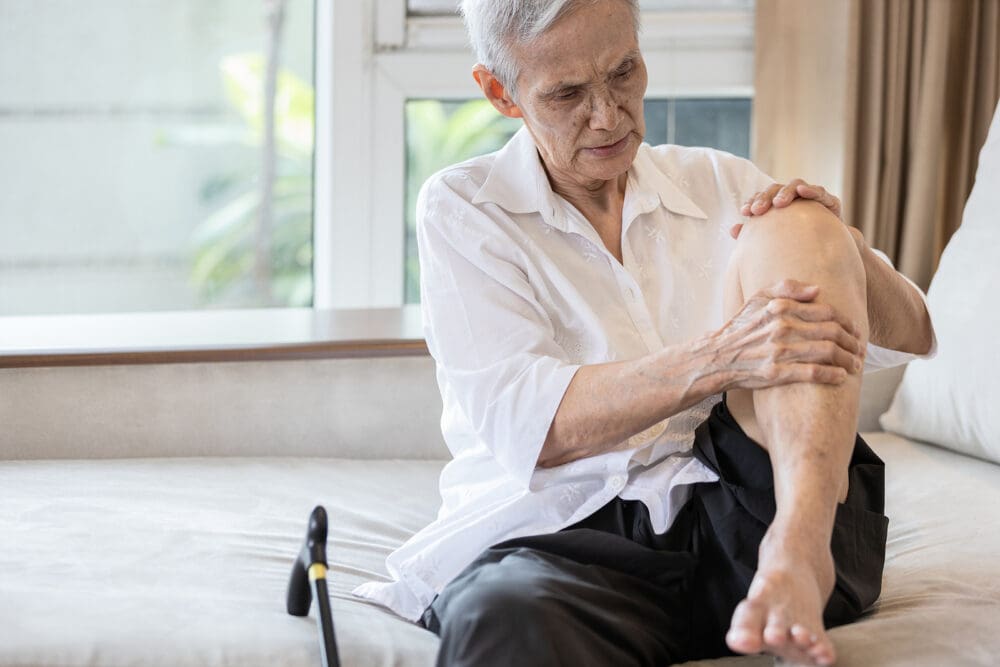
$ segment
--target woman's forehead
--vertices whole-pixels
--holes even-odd
[[[640,51],[637,46],[633,48],[617,48],[610,52],[592,54],[588,57],[573,57],[567,54],[552,58],[542,58],[532,59],[530,63],[521,69],[522,75],[519,79],[519,85],[525,85],[543,94],[563,88],[584,85],[598,80],[602,80],[625,64],[642,58]]]

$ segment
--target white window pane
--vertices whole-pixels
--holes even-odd
[[[137,311],[229,306],[306,305],[311,302],[313,99],[313,0],[149,0],[139,3],[128,0],[52,0],[46,3],[0,0],[0,183],[0,315]],[[264,94],[267,44],[276,37],[279,42],[272,212],[263,226],[260,203],[264,190]],[[284,5],[283,22],[266,8]]]

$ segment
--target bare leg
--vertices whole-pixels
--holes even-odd
[[[831,665],[835,659],[834,649],[822,626],[822,612],[834,586],[834,573],[830,544],[837,502],[847,497],[847,470],[854,444],[861,378],[857,372],[840,385],[800,383],[758,390],[736,390],[726,395],[730,410],[745,432],[769,451],[775,480],[776,515],[759,548],[758,569],[746,598],[736,609],[727,638],[730,648],[741,653],[769,652],[790,659]],[[743,229],[727,279],[725,313],[730,317],[743,305],[744,297],[788,277],[820,287],[816,302],[826,302],[857,324],[866,343],[868,335],[865,273],[855,245],[843,224],[818,204],[798,203],[785,209],[774,210]]]

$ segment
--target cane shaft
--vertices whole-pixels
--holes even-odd
[[[334,632],[327,582],[325,578],[326,567],[320,564],[314,564],[310,569],[310,579],[318,609],[317,624],[320,635],[321,663],[323,667],[340,667],[339,659]],[[314,578],[314,571],[318,576]]]

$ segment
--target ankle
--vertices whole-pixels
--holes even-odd
[[[761,558],[784,560],[791,558],[799,560],[816,561],[825,561],[832,558],[830,547],[831,531],[819,529],[814,525],[799,527],[772,524],[759,545],[759,554]]]

